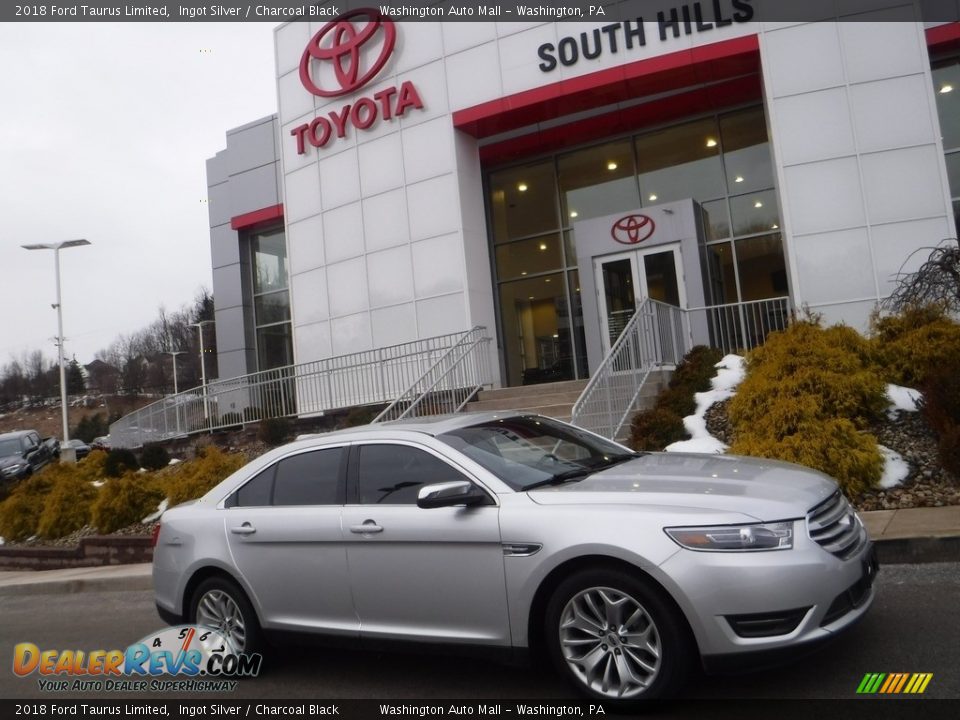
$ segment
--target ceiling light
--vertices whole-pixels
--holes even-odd
[[[953,86],[949,84],[945,84],[940,88],[939,93],[942,94],[946,94],[952,92],[953,88]]]
[[[706,147],[711,148],[716,147],[718,143],[717,143],[716,139],[710,138],[709,137],[706,141]]]
[[[578,217],[578,212],[574,210],[570,211],[569,215],[571,218],[575,218]]]
[[[613,171],[617,169],[618,165],[615,161],[611,161],[607,163],[607,168],[609,171]]]
[[[529,295],[528,300],[533,300],[535,299],[534,296],[530,296]]]
[[[517,187],[517,188],[520,192],[524,192],[527,191],[528,187],[526,183],[519,183]]]
[[[650,196],[649,194],[649,200],[652,201],[656,201],[658,198],[659,197],[655,194],[651,194]]]
[[[546,243],[542,242],[539,245],[539,249],[542,251],[544,251],[548,249],[548,245]]]
[[[522,271],[521,274],[521,276],[525,276],[527,275],[527,271]]]
[[[559,338],[559,334],[553,334],[553,336],[552,337],[556,339],[557,338]]]
[[[763,203],[759,200],[754,203],[754,208],[761,208],[763,207]]]
[[[738,175],[737,177],[736,175],[735,181],[736,183],[740,183],[744,182],[744,178],[742,176]]]
[[[548,278],[546,279],[545,280],[546,283],[550,283],[552,279]]]
[[[779,225],[775,223],[771,227],[771,229],[779,229]]]

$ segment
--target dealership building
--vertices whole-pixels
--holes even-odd
[[[546,22],[423,22],[353,10],[331,22],[290,22],[274,30],[278,113],[227,132],[227,147],[207,162],[219,370],[227,378],[485,328],[494,383],[505,386],[590,377],[645,297],[685,310],[691,340],[730,348],[748,346],[798,308],[862,329],[877,306],[894,289],[896,274],[917,268],[932,246],[955,236],[960,194],[960,23],[917,21],[913,3],[890,2],[885,10],[812,22],[762,21],[748,0],[665,5],[659,15]]]

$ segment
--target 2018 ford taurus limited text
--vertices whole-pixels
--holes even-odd
[[[193,622],[218,628],[241,650],[252,651],[274,632],[286,631],[366,641],[402,640],[545,651],[563,674],[588,696],[610,700],[636,700],[673,694],[696,659],[723,669],[772,651],[793,652],[838,633],[865,613],[873,598],[872,581],[876,568],[871,544],[861,523],[831,478],[791,464],[732,456],[638,453],[569,425],[538,416],[488,413],[382,424],[305,438],[266,454],[225,480],[199,500],[165,512],[153,557],[156,600],[161,615],[170,623]]]

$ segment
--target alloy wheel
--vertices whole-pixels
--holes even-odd
[[[242,652],[245,646],[246,638],[246,627],[242,611],[234,598],[222,590],[212,589],[205,593],[200,599],[197,605],[196,618],[196,624],[208,627],[217,631],[230,642],[236,652]]]

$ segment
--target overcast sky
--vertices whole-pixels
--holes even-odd
[[[225,131],[276,111],[272,23],[146,23],[0,24],[0,201],[3,217],[0,232],[0,367],[25,351],[41,348],[50,359],[57,357],[52,338],[56,335],[54,252],[22,250],[21,245],[86,237],[93,245],[60,251],[66,355],[85,363],[120,334],[128,334],[153,321],[161,304],[171,311],[192,300],[201,286],[212,289],[204,161],[225,147]]]

